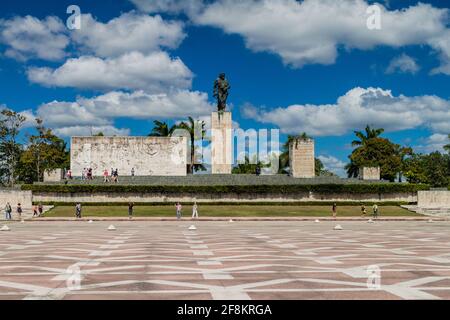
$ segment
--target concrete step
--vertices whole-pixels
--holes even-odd
[[[443,217],[450,217],[450,208],[420,208],[417,206],[406,205],[402,207],[410,211],[420,214],[428,216]]]

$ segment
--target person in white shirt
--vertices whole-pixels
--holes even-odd
[[[192,213],[192,219],[198,219],[198,206],[196,202],[195,201],[193,206]]]

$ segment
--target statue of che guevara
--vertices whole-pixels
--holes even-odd
[[[217,100],[217,107],[219,112],[224,112],[226,108],[228,95],[229,93],[229,89],[231,88],[225,76],[225,73],[221,73],[214,83],[214,91],[213,95]]]

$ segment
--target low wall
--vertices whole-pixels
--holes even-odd
[[[14,209],[18,203],[21,203],[22,207],[25,208],[31,208],[32,206],[32,192],[30,191],[11,190],[5,189],[1,189],[0,192],[0,209],[3,209],[8,201]]]
[[[431,208],[435,209],[444,208],[450,208],[450,191],[442,191],[433,190],[429,191],[418,191],[418,208]]]
[[[152,203],[190,202],[197,201],[202,203],[215,202],[227,202],[231,203],[240,202],[334,202],[353,202],[357,201],[366,202],[417,202],[417,193],[370,194],[334,194],[330,193],[324,194],[309,192],[299,193],[290,195],[284,194],[230,194],[199,193],[194,196],[192,194],[174,193],[170,194],[154,193],[106,193],[102,192],[94,193],[68,193],[46,192],[33,192],[33,202],[72,203],[78,202],[85,203],[123,203],[127,202]]]

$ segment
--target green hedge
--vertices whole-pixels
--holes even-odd
[[[218,201],[210,202],[203,202],[199,201],[197,202],[203,206],[281,206],[285,207],[292,206],[331,206],[335,203],[339,206],[359,206],[363,203],[367,204],[371,204],[370,200],[365,202],[359,201],[350,201],[346,202],[342,201],[320,201],[312,202],[308,201],[302,202],[298,201],[294,202],[266,202],[262,201],[254,202],[248,202],[244,201],[240,202],[222,202]],[[114,206],[128,206],[129,202],[110,202],[106,203],[100,202],[82,202],[83,206],[107,207]],[[134,202],[134,206],[173,206],[174,202]],[[32,204],[39,204],[53,206],[74,206],[78,203],[72,202],[59,202],[49,201],[47,202],[35,202]],[[395,201],[384,201],[382,202],[377,202],[377,206],[390,206],[413,205],[414,203]],[[193,202],[180,202],[184,205],[193,205]]]
[[[180,186],[128,185],[45,185],[41,184],[37,185],[22,185],[22,190],[30,190],[34,192],[76,193],[136,193],[189,194],[199,194],[199,193],[212,194],[293,194],[305,192],[328,193],[341,193],[360,194],[364,193],[377,194],[400,193],[412,193],[421,190],[429,190],[429,185],[420,184],[376,183],[378,184],[323,184],[305,185],[301,184],[295,185],[255,185],[247,186],[243,185],[211,186]]]

